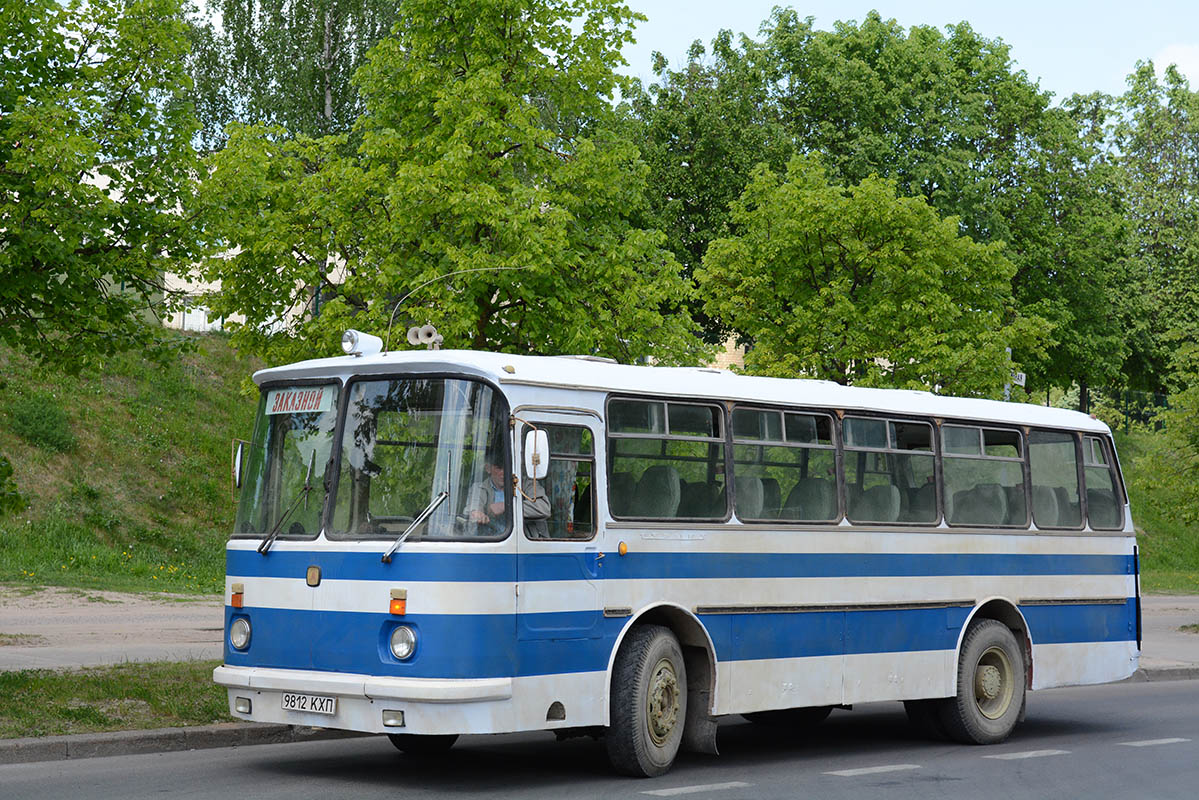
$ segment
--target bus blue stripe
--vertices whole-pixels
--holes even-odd
[[[518,641],[514,615],[413,615],[401,619],[385,614],[226,607],[226,629],[232,616],[245,615],[252,619],[253,635],[250,651],[239,653],[226,644],[225,663],[231,665],[323,670],[393,676],[457,678],[524,676],[605,670],[618,633],[628,620],[600,618],[598,638]],[[969,608],[934,608],[707,615],[701,617],[713,640],[719,662],[745,660],[953,649]],[[1134,638],[1135,598],[1119,604],[1025,606],[1021,609],[1030,625],[1033,641],[1038,644],[1130,641]],[[391,629],[401,622],[418,630],[417,655],[404,664],[392,659],[386,649]],[[599,611],[535,615],[538,626],[589,627]]]
[[[848,577],[918,577],[1014,575],[1100,575],[1131,574],[1134,568],[1131,555],[818,553],[787,554],[765,553],[631,553],[623,557],[608,552],[597,573],[601,579],[678,579]],[[504,582],[543,581],[579,580],[583,577],[579,553],[523,555],[474,553],[399,553],[390,564],[381,563],[379,553],[324,551],[272,551],[265,557],[253,551],[227,550],[227,574],[231,577],[301,577],[309,565],[321,566],[323,579],[367,580],[417,582]]]

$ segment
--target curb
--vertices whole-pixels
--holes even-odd
[[[1126,679],[1126,682],[1155,682],[1189,680],[1199,679],[1199,665],[1189,665],[1191,666],[1139,668],[1133,675]]]
[[[370,736],[375,734],[280,724],[229,722],[212,725],[0,740],[0,765],[112,756],[312,741]],[[1180,667],[1139,669],[1123,682],[1161,682],[1199,679],[1199,665]]]
[[[0,740],[0,765],[124,755],[171,752],[176,751],[348,738],[371,735],[355,732],[279,724],[229,722],[198,726],[40,737]]]

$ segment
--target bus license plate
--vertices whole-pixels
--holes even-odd
[[[288,693],[283,693],[281,702],[283,710],[298,711],[332,715],[336,713],[336,697]]]

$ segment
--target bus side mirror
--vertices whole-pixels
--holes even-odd
[[[529,430],[526,435],[524,451],[525,462],[524,467],[525,475],[535,480],[544,479],[548,473],[549,459],[549,445],[547,432],[543,430]]]
[[[242,476],[245,450],[249,442],[242,440],[234,439],[232,445],[232,483],[235,490],[240,489],[242,485]]]

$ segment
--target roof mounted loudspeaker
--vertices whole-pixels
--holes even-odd
[[[407,334],[407,340],[412,346],[426,345],[429,350],[438,350],[443,342],[443,338],[432,324],[427,324],[423,326],[414,326],[408,329]]]

